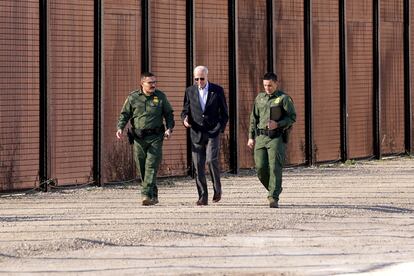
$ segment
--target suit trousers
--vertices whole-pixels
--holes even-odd
[[[192,157],[193,163],[195,170],[195,176],[199,199],[208,199],[208,193],[206,177],[205,171],[206,163],[207,164],[213,185],[214,194],[221,194],[220,168],[219,163],[220,139],[220,134],[213,138],[209,138],[207,133],[203,133],[200,143],[192,143]]]

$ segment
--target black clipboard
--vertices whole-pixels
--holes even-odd
[[[271,106],[270,109],[270,117],[269,119],[277,122],[281,119],[282,115],[282,108],[279,104],[278,106]]]

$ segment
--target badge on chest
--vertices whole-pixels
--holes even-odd
[[[157,107],[159,104],[159,98],[156,96],[155,95],[150,104],[152,107]]]

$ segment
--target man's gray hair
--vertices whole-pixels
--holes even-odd
[[[208,74],[208,68],[205,66],[202,65],[195,67],[193,73],[194,75],[196,71],[201,71],[205,73],[207,76]]]

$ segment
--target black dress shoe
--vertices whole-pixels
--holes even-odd
[[[202,198],[200,199],[195,203],[199,206],[206,205],[208,205],[208,200],[206,198]]]
[[[278,199],[275,199],[270,197],[268,198],[269,202],[269,207],[272,208],[277,208],[279,207],[278,203]]]
[[[269,207],[272,208],[279,208],[278,202],[276,201],[269,203]]]
[[[219,193],[216,193],[218,194],[214,194],[213,198],[213,202],[215,202],[215,203],[220,201],[221,199],[221,195],[223,194]]]

